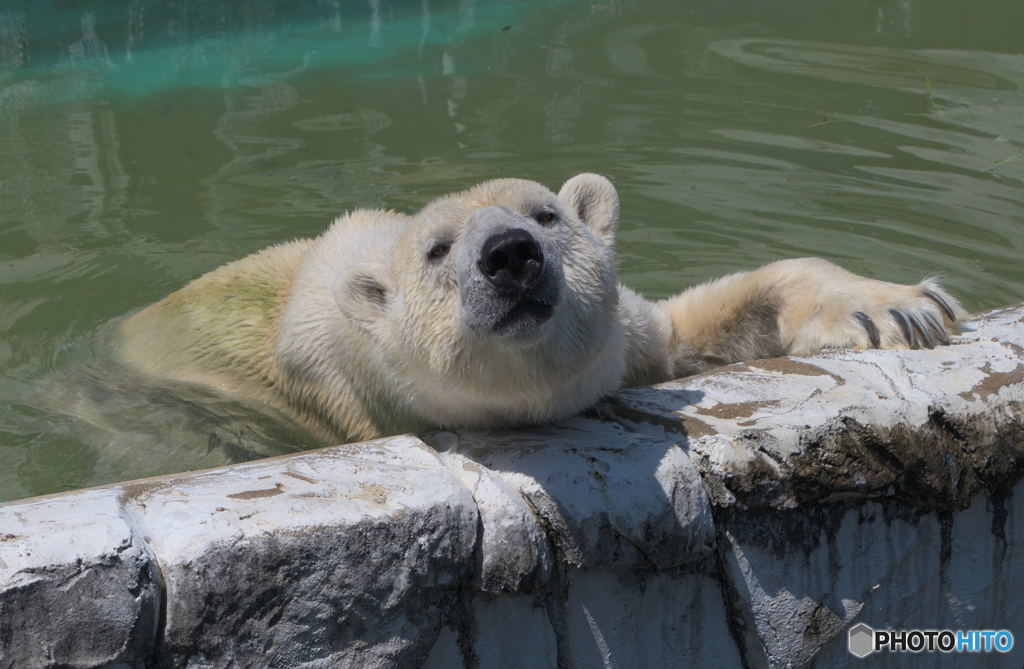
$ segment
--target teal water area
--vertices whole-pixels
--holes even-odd
[[[359,206],[415,210],[436,196],[498,175],[534,178],[554,188],[576,172],[597,171],[614,179],[622,198],[620,278],[651,297],[664,297],[704,279],[786,257],[820,255],[866,275],[907,283],[937,273],[972,311],[1024,300],[1024,3],[955,0],[761,1],[610,0],[606,2],[346,1],[31,2],[6,0],[0,14],[0,500],[142,476],[218,465],[309,446],[301,437],[270,418],[201,397],[169,400],[127,376],[113,388],[80,383],[97,373],[96,338],[109,320],[158,299],[206,271],[272,243],[318,234],[334,216]],[[116,390],[123,400],[110,405],[103,396]]]

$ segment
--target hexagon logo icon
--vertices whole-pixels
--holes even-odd
[[[874,651],[874,629],[863,623],[859,623],[848,630],[848,649],[851,654],[858,658],[863,658],[870,654]]]

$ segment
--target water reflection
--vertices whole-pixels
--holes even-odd
[[[1024,5],[974,6],[963,0],[858,0],[848,3],[637,0],[481,3],[475,0],[247,1],[232,3],[129,0],[121,3],[17,1],[0,11],[0,390],[0,499],[184,466],[206,466],[251,455],[226,436],[235,429],[208,417],[163,412],[150,432],[84,428],[39,404],[39,379],[60,379],[92,361],[94,334],[110,319],[154,300],[215,266],[270,244],[320,232],[334,215],[361,205],[414,210],[434,196],[486,178],[523,175],[556,186],[580,170],[600,171],[614,178],[622,194],[621,273],[626,282],[656,297],[712,276],[784,257],[821,254],[865,274],[910,281],[936,271],[974,308],[995,306],[1024,297],[1021,181],[1024,177],[1023,61],[1018,36]],[[179,450],[133,457],[132,444],[159,444],[159,433],[177,433],[199,424]],[[51,391],[70,407],[83,400]]]

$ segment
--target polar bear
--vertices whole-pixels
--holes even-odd
[[[697,286],[664,301],[648,301],[616,281],[614,245],[619,216],[618,196],[610,180],[586,172],[569,179],[556,195],[537,182],[501,178],[434,200],[413,216],[384,210],[357,210],[338,218],[322,236],[274,246],[209,272],[166,298],[125,318],[118,326],[119,356],[137,370],[162,379],[202,384],[230,397],[262,403],[288,415],[326,442],[352,441],[432,428],[513,426],[570,416],[621,387],[656,383],[739,361],[847,347],[918,348],[945,343],[964,309],[933,280],[910,286],[862,278],[821,259],[784,260]]]

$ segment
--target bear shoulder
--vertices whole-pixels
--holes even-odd
[[[275,333],[293,281],[315,240],[301,239],[267,248],[208,272],[162,300],[126,317],[118,326],[120,353],[123,359],[138,370],[170,379],[206,383],[225,390],[266,399],[275,373],[273,362],[275,338],[267,333]]]

